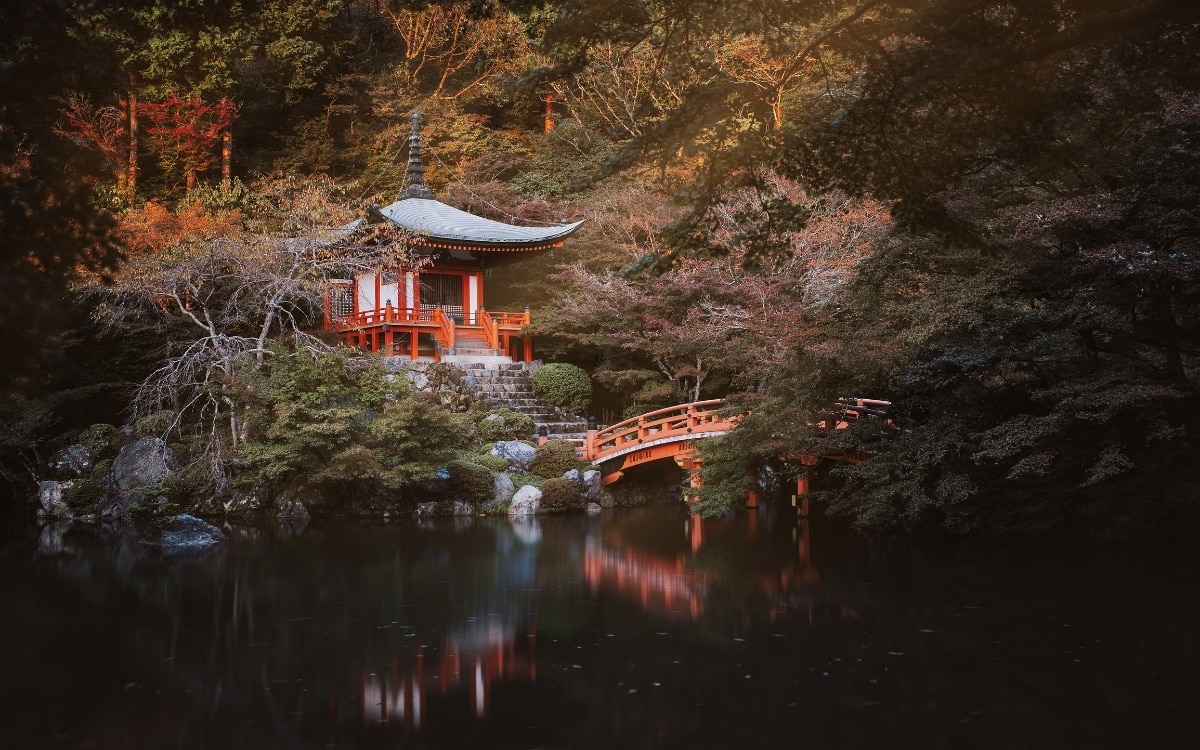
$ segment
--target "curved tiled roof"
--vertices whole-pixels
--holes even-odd
[[[572,234],[583,222],[544,227],[513,225],[484,218],[458,209],[433,199],[405,198],[380,209],[379,214],[403,228],[426,235],[431,239],[473,244],[517,248],[553,243]]]

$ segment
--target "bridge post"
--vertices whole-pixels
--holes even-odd
[[[810,487],[810,470],[805,467],[797,477],[796,493],[793,497],[793,505],[797,506],[797,514],[801,517],[808,517],[810,512],[810,502],[808,494]]]
[[[583,450],[583,456],[584,460],[591,461],[595,454],[595,437],[598,431],[597,419],[593,415],[588,417],[588,423]]]

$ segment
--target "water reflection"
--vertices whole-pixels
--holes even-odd
[[[802,736],[816,746],[1013,747],[1184,743],[1195,734],[1188,713],[1200,640],[1192,624],[1199,608],[1190,587],[1195,564],[1126,556],[1063,555],[963,546],[935,548],[863,540],[795,517],[790,508],[768,504],[746,517],[700,522],[676,507],[607,512],[599,516],[384,525],[311,525],[307,528],[231,529],[227,547],[203,558],[165,561],[120,536],[102,540],[62,528],[4,551],[0,574],[2,684],[0,744],[7,747],[613,747],[779,747]]]

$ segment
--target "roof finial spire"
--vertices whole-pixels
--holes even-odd
[[[412,121],[411,133],[408,139],[409,143],[409,156],[405,176],[405,187],[401,192],[397,199],[412,198],[434,199],[434,193],[426,186],[424,178],[424,169],[421,157],[421,147],[420,122],[422,118],[418,109],[414,108],[411,113]]]

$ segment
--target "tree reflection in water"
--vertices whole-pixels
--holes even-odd
[[[999,747],[1138,743],[1177,744],[1193,735],[1185,699],[1197,659],[1196,596],[1188,594],[1195,564],[1133,555],[1055,554],[974,545],[928,546],[851,536],[795,519],[789,507],[768,505],[748,517],[700,522],[676,506],[609,512],[600,516],[399,524],[326,524],[303,529],[232,529],[228,547],[202,558],[169,560],[150,556],[131,539],[102,539],[74,530],[6,548],[0,581],[6,719],[0,737],[5,747],[614,747],[776,747],[793,741],[799,728],[811,744],[837,746]]]

